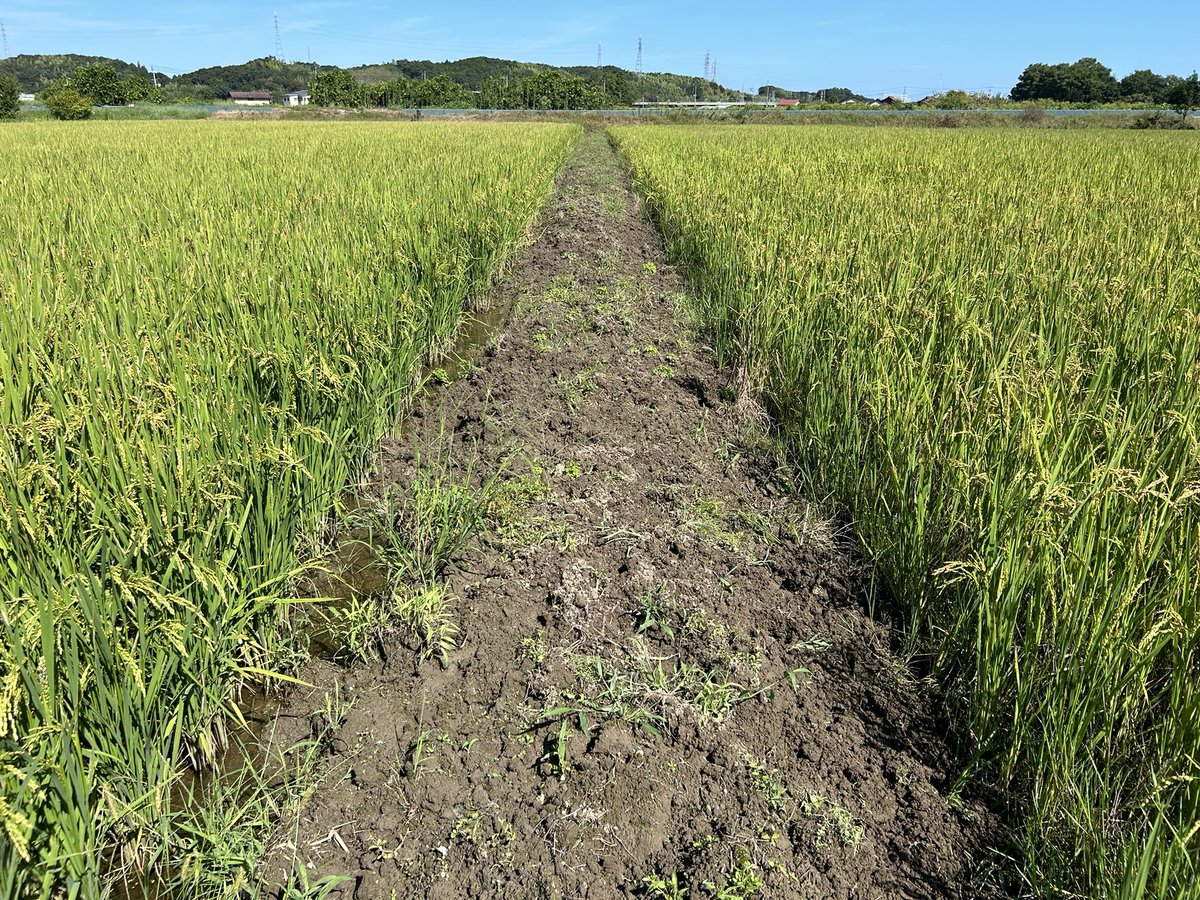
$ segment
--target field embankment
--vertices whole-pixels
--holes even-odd
[[[320,788],[277,836],[271,857],[276,884],[295,872],[334,897],[780,897],[990,897],[992,817],[978,798],[955,790],[956,763],[935,698],[892,656],[892,631],[868,616],[869,576],[851,547],[794,491],[769,442],[737,415],[728,377],[695,332],[689,299],[602,131],[593,130],[565,169],[530,246],[499,289],[514,311],[484,352],[442,388],[422,393],[400,440],[387,441],[330,565],[332,580],[352,590],[342,617],[347,659],[315,660],[273,727],[280,745],[335,728],[323,745]],[[449,555],[413,551],[448,544],[433,538],[468,520],[479,529]],[[366,578],[352,553],[365,518],[378,556]]]
[[[173,831],[182,814],[173,791],[181,764],[203,765],[221,753],[240,685],[279,665],[289,646],[277,633],[298,551],[413,391],[421,365],[452,341],[465,302],[487,291],[498,268],[523,236],[579,130],[564,126],[412,125],[26,125],[6,131],[4,175],[0,176],[0,826],[0,896],[101,896],[102,871],[177,867]],[[203,858],[205,834],[196,830],[180,839]]]
[[[689,273],[724,362],[739,369],[746,397],[763,396],[818,497],[830,493],[846,511],[915,637],[931,638],[930,661],[956,701],[962,730],[980,747],[978,774],[1003,787],[1020,826],[1028,876],[1038,891],[1110,897],[1195,897],[1199,889],[1200,815],[1200,364],[1200,194],[1195,183],[1200,147],[1193,134],[1040,134],[839,129],[617,129],[611,131],[666,234],[673,258]]]

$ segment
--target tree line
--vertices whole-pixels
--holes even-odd
[[[597,83],[557,70],[548,69],[522,78],[486,77],[476,92],[442,74],[423,79],[398,78],[370,84],[360,83],[349,70],[330,69],[312,75],[308,83],[310,103],[320,106],[351,108],[374,107],[427,108],[540,109],[594,109],[626,104],[623,81],[616,74]]]
[[[1147,104],[1177,106],[1179,101],[1188,99],[1189,84],[1195,83],[1196,74],[1188,78],[1175,75],[1160,75],[1148,69],[1134,71],[1118,81],[1111,70],[1096,59],[1088,57],[1072,63],[1034,63],[1027,67],[1010,93],[1011,100],[1019,102],[1049,101],[1087,105],[1098,105],[1119,102],[1141,105]]]

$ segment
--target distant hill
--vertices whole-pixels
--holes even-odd
[[[397,60],[387,63],[358,66],[348,70],[362,83],[375,83],[403,77],[412,80],[443,75],[473,91],[480,91],[485,80],[492,78],[520,80],[545,71],[559,71],[595,84],[605,84],[611,94],[627,103],[642,99],[671,101],[698,98],[702,100],[736,100],[742,93],[701,78],[664,73],[646,73],[640,78],[633,72],[614,66],[583,66],[563,67],[485,57],[472,57],[456,61]]]
[[[284,62],[272,57],[263,57],[239,65],[207,67],[172,78],[166,91],[170,98],[190,97],[201,100],[224,99],[230,91],[269,91],[276,95],[305,88],[313,72],[334,68],[306,62]]]
[[[478,93],[489,79],[519,81],[540,73],[558,71],[601,87],[615,102],[705,100],[739,100],[743,93],[702,78],[668,73],[637,74],[615,66],[585,66],[563,67],[485,57],[473,57],[455,61],[403,60],[357,66],[348,70],[359,82],[371,84],[399,79],[418,80],[443,76]],[[305,87],[312,73],[337,68],[310,62],[285,62],[269,56],[237,65],[208,67],[170,78],[160,73],[156,76],[170,100],[203,100],[224,99],[230,91],[269,91],[277,95]],[[23,55],[0,60],[0,71],[14,75],[25,91],[37,93],[59,78],[70,75],[80,66],[96,63],[110,63],[121,77],[152,78],[146,67],[112,58],[65,54],[61,55]],[[759,95],[781,98],[818,99],[819,92],[792,91],[765,85]],[[827,89],[827,96],[833,103],[845,99],[864,99],[844,89]]]
[[[758,88],[758,95],[779,100],[786,99],[798,100],[803,103],[843,103],[849,101],[864,103],[872,103],[875,98],[869,98],[853,92],[849,89],[835,87],[825,88],[815,91],[795,91],[772,85],[763,85]]]
[[[17,56],[0,59],[0,73],[14,75],[24,92],[37,93],[45,89],[55,80],[70,75],[81,66],[106,62],[113,67],[120,78],[134,77],[150,79],[152,74],[146,67],[112,58],[74,54],[48,55],[23,54]],[[159,83],[166,81],[165,76],[158,74]]]

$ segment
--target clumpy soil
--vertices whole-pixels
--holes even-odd
[[[893,656],[890,629],[869,616],[869,575],[848,541],[799,498],[742,407],[689,320],[685,288],[602,133],[595,130],[566,168],[528,246],[498,289],[497,301],[514,307],[509,321],[447,385],[423,393],[403,436],[384,444],[372,492],[407,489],[417,465],[435,458],[476,487],[490,480],[486,526],[446,579],[453,644],[443,661],[421,652],[420,636],[399,628],[372,663],[312,662],[278,718],[283,739],[339,728],[326,747],[325,778],[296,822],[285,823],[269,865],[346,878],[330,896],[347,898],[478,897],[552,898],[675,897],[875,898],[985,896],[978,871],[997,823],[979,802],[953,793],[957,765],[936,700]]]

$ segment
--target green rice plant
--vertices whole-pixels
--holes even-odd
[[[0,896],[104,896],[115,852],[129,871],[171,865],[172,784],[181,765],[211,766],[240,725],[239,685],[268,678],[279,623],[286,618],[298,536],[315,528],[410,398],[423,366],[452,345],[464,305],[482,293],[524,235],[580,129],[553,125],[160,122],[88,124],[87,134],[34,122],[7,131],[0,199],[0,828]]]
[[[1000,130],[718,129],[615,128],[611,132],[678,261],[689,273],[706,327],[723,362],[737,371],[744,398],[765,404],[814,496],[832,496],[844,508],[887,591],[907,614],[911,637],[932,638],[933,664],[955,706],[961,734],[979,750],[971,773],[1002,789],[1035,891],[1093,897],[1200,897],[1200,260],[1200,144],[1190,134],[1010,133]]]

